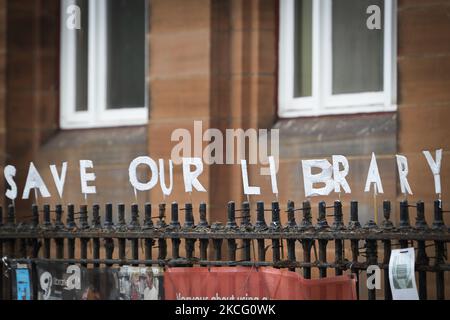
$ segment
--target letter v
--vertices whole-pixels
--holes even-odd
[[[67,162],[63,162],[62,165],[62,169],[61,176],[58,175],[57,169],[55,165],[50,165],[50,169],[60,198],[62,198],[65,181],[67,169]]]

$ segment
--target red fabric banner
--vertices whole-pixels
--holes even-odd
[[[332,277],[321,279],[305,279],[297,273],[286,270],[264,267],[259,268],[249,267],[195,267],[191,268],[169,268],[165,273],[164,287],[166,300],[267,300],[356,300],[356,279],[351,275]]]

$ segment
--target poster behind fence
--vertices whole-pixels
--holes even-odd
[[[415,279],[415,257],[414,248],[407,248],[405,249],[400,249],[392,250],[389,265],[389,277],[392,294],[394,300],[419,300]]]
[[[118,269],[112,268],[84,268],[85,270],[82,274],[83,276],[81,280],[83,292],[81,298],[83,300],[119,300],[119,289]]]
[[[113,268],[89,268],[55,262],[36,262],[36,266],[38,285],[38,300],[117,300],[119,297],[119,291],[118,270]]]
[[[163,299],[163,273],[162,268],[156,267],[140,267],[124,266],[120,268],[119,275],[120,300],[159,300]]]
[[[32,300],[32,292],[31,271],[27,264],[17,264],[14,269],[14,278],[13,283],[16,285],[13,285],[13,297],[17,300]]]
[[[70,265],[62,263],[42,262],[36,262],[36,266],[38,286],[38,300],[80,300],[82,296],[81,275],[84,270],[77,265]]]
[[[164,298],[163,275],[163,269],[159,267],[142,267],[122,266],[120,269],[116,268],[88,268],[77,265],[54,262],[36,262],[36,266],[38,286],[38,300],[160,300]]]
[[[165,299],[170,300],[270,300],[274,299],[297,300],[356,300],[356,279],[352,276],[343,276],[310,280],[305,279],[295,272],[272,268],[232,267],[217,267],[209,268],[196,267],[192,268],[169,268],[165,273],[164,289],[165,293]]]

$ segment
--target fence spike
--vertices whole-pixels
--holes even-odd
[[[5,228],[10,229],[14,229],[16,226],[15,207],[14,205],[10,204],[8,207],[7,220],[5,226]]]
[[[87,205],[83,205],[85,204],[81,205],[80,206],[80,227],[82,230],[87,229],[89,228],[88,219],[88,214]]]
[[[412,226],[410,226],[409,211],[409,206],[407,200],[404,200],[400,202],[400,218],[399,229],[408,229]]]
[[[113,207],[112,203],[107,203],[105,206],[105,215],[104,228],[107,229],[112,229],[113,227]]]
[[[302,220],[298,227],[299,227],[300,230],[303,230],[313,228],[311,210],[311,205],[309,201],[304,201],[302,204],[302,208],[303,216]]]
[[[359,221],[358,212],[358,202],[356,201],[351,201],[350,204],[350,217],[349,228],[352,229],[357,229],[361,228],[361,225]]]
[[[255,226],[258,230],[266,229],[267,227],[267,225],[265,221],[264,210],[264,202],[260,201],[258,201],[257,204],[257,218]]]
[[[67,216],[66,225],[69,230],[73,230],[73,229],[77,228],[77,226],[75,222],[74,213],[75,209],[74,211],[75,206],[72,204],[68,204],[67,209],[68,211]]]
[[[52,226],[50,218],[50,205],[46,204],[43,207],[44,212],[44,216],[43,227],[47,229],[52,227]]]
[[[101,228],[100,208],[101,207],[97,204],[94,204],[93,206],[92,227],[92,228],[99,229]]]
[[[273,200],[271,208],[272,216],[272,220],[270,225],[270,229],[274,230],[278,230],[281,228],[280,217],[280,213],[279,202]]]
[[[294,201],[289,200],[287,204],[287,208],[288,226],[289,228],[293,228],[296,227],[295,214],[295,205]]]
[[[55,212],[56,216],[55,223],[55,229],[62,230],[60,229],[64,229],[64,225],[62,221],[62,216],[63,210],[62,205],[59,204],[55,206]]]
[[[345,227],[343,221],[342,205],[341,201],[337,200],[334,203],[334,220],[332,225],[332,229],[335,230],[340,230],[345,229]]]
[[[151,228],[153,227],[152,214],[152,207],[151,203],[146,203],[144,206],[145,215],[144,222],[144,226],[146,229]]]
[[[424,202],[422,201],[418,201],[416,205],[417,215],[416,219],[415,228],[419,230],[423,230],[428,229],[428,226],[425,219],[425,213]]]
[[[432,225],[432,229],[435,230],[445,230],[445,224],[443,220],[443,214],[442,205],[442,201],[440,200],[435,200],[434,203],[434,220]]]
[[[139,228],[140,227],[139,218],[139,209],[138,204],[132,204],[131,207],[131,220],[128,226],[129,229],[131,230],[135,230]]]
[[[180,227],[180,223],[178,217],[178,204],[177,202],[173,202],[171,205],[171,219],[170,226],[173,228],[178,228]]]
[[[158,228],[162,228],[166,227],[165,219],[166,209],[166,204],[164,203],[160,203],[159,206],[159,213],[158,217],[157,226]]]
[[[186,203],[185,206],[185,219],[184,228],[192,228],[195,226],[193,212],[193,207],[191,203]],[[190,250],[190,247],[189,248]]]
[[[391,202],[386,200],[384,200],[383,203],[383,212],[384,220],[382,223],[382,228],[388,230],[393,228],[394,226],[392,222],[390,221],[391,207]]]
[[[125,204],[121,203],[119,204],[118,205],[118,221],[117,226],[118,228],[122,228],[126,227],[125,216]]]
[[[33,204],[32,207],[32,222],[30,228],[30,229],[34,230],[38,228],[39,224],[39,207],[35,204]]]
[[[235,218],[235,202],[233,201],[229,201],[227,205],[227,219],[226,228],[229,229],[233,229],[237,228],[237,226]]]
[[[209,226],[207,220],[207,208],[206,203],[202,203],[204,202],[200,203],[199,208],[200,221],[198,226],[203,227],[207,227]]]
[[[320,201],[318,205],[319,208],[317,225],[317,229],[320,229],[329,228],[329,226],[326,219],[326,204],[324,201]]]
[[[241,210],[242,218],[241,226],[245,227],[246,228],[251,226],[250,215],[250,204],[248,201],[244,201],[241,206]]]

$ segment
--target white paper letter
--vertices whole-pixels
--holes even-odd
[[[401,192],[405,194],[407,193],[412,195],[413,194],[407,179],[408,171],[408,165],[407,158],[404,156],[400,155],[396,155],[397,164],[399,176],[401,191]]]
[[[247,167],[247,163],[245,159],[241,159],[241,167],[243,186],[244,190],[244,194],[249,195],[259,195],[260,193],[260,187],[254,186],[249,186],[248,176]]]
[[[10,185],[11,189],[7,189],[6,194],[5,192],[6,197],[13,201],[16,199],[17,195],[17,186],[13,178],[16,174],[16,169],[13,165],[9,165],[4,168],[4,174],[5,178],[9,185]]]
[[[165,184],[164,169],[164,163],[163,159],[159,159],[159,169],[160,183],[161,189],[163,193],[165,196],[169,196],[171,194],[173,186],[173,164],[172,160],[169,160],[169,186],[168,188]]]
[[[182,157],[183,167],[183,175],[185,188],[185,192],[192,192],[192,187],[194,187],[197,191],[202,192],[206,192],[206,190],[200,183],[197,178],[203,171],[203,164],[200,158],[186,158]],[[193,165],[196,167],[195,171],[190,171],[190,166]]]
[[[341,155],[333,155],[332,158],[333,166],[334,186],[335,192],[339,193],[341,191],[340,187],[342,186],[342,189],[343,187],[345,193],[351,193],[351,190],[346,180],[346,176],[348,175],[349,171],[349,165],[348,161],[346,157]],[[342,164],[344,170],[340,171],[339,168],[339,164]]]
[[[35,188],[40,190],[41,196],[45,198],[46,198],[51,196],[45,184],[37,170],[34,165],[31,161],[29,168],[28,175],[26,181],[25,187],[23,193],[22,199],[28,199],[29,197],[30,190]]]
[[[62,168],[61,177],[59,177],[57,169],[55,165],[50,165],[50,169],[60,198],[62,198],[65,180],[66,176],[67,168],[67,162],[63,162],[62,164]]]
[[[440,150],[436,150],[436,161],[434,161],[430,152],[428,151],[422,151],[425,156],[427,160],[429,166],[433,174],[434,178],[435,188],[435,193],[440,195],[441,191],[440,173],[442,154],[442,149],[438,149]]]
[[[374,153],[372,153],[372,156],[365,186],[365,192],[369,192],[372,183],[375,183],[375,193],[384,193],[381,181],[381,177],[380,177],[378,168],[376,158]]]
[[[81,188],[82,192],[85,196],[88,194],[95,194],[96,192],[96,187],[94,186],[88,186],[87,182],[91,181],[95,181],[96,178],[95,173],[87,173],[86,170],[88,168],[93,168],[93,162],[90,160],[80,160],[80,172]]]
[[[278,194],[278,190],[277,183],[276,174],[277,170],[276,169],[276,165],[275,160],[273,156],[269,156],[268,158],[269,162],[269,166],[271,178],[272,191],[274,194]]]
[[[144,191],[150,190],[157,184],[158,176],[158,170],[156,162],[152,158],[145,156],[135,158],[130,164],[129,167],[129,180],[131,184],[135,190]],[[150,168],[151,174],[151,178],[148,182],[144,183],[139,182],[137,176],[137,167],[142,164],[146,165]]]
[[[334,186],[334,182],[332,178],[332,167],[329,161],[325,159],[320,159],[318,160],[302,160],[302,165],[304,182],[305,196],[307,197],[323,195],[328,195],[332,191]],[[323,183],[326,185],[318,189],[313,187],[314,183]],[[322,170],[316,174],[312,174],[312,167],[316,167]]]

